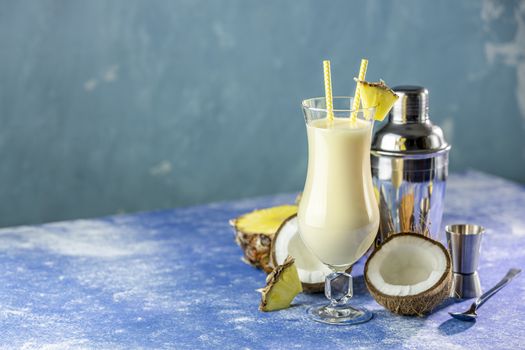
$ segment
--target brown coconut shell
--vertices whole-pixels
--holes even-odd
[[[270,252],[271,250],[270,259],[270,266],[274,267],[279,265],[276,258],[275,247],[275,243],[279,234],[286,223],[297,216],[297,214],[293,214],[284,221],[280,226],[273,237],[271,241],[271,245]],[[304,293],[320,293],[324,292],[325,282],[313,283],[307,283],[301,281]],[[351,274],[352,266],[345,271]]]
[[[365,282],[368,289],[375,300],[381,305],[392,312],[397,314],[409,316],[422,316],[429,313],[445,300],[449,295],[452,282],[452,278],[451,259],[448,251],[441,243],[430,238],[414,232],[402,232],[388,237],[382,244],[382,246],[376,249],[369,258],[365,264],[364,273]],[[402,236],[413,236],[430,241],[442,250],[446,257],[446,273],[431,287],[425,291],[415,295],[405,296],[393,296],[385,295],[375,288],[368,278],[368,269],[369,263],[385,243]]]

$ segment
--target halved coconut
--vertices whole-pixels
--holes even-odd
[[[365,265],[364,275],[366,284],[370,292],[376,301],[392,312],[404,315],[422,315],[431,311],[443,301],[449,294],[451,283],[451,259],[448,252],[442,244],[429,238],[416,233],[400,233],[389,237],[379,248],[372,253]]]
[[[234,227],[235,233],[235,239],[237,243],[242,249],[244,253],[244,261],[256,267],[261,268],[268,274],[274,269],[270,264],[270,246],[275,233],[284,221],[291,215],[297,213],[297,205],[283,205],[274,207],[252,211],[237,218],[230,220],[230,224]]]
[[[331,270],[309,251],[301,239],[298,228],[297,215],[295,214],[286,219],[277,231],[273,239],[271,247],[271,264],[274,266],[282,265],[289,255],[295,259],[295,264],[297,268],[298,274],[303,287],[303,291],[309,293],[322,292],[324,289],[325,276],[331,273]]]

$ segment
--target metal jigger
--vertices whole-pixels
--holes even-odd
[[[465,299],[479,297],[482,293],[479,276],[477,273],[482,235],[485,231],[483,227],[478,225],[464,224],[446,225],[446,233],[449,250],[452,258],[453,276],[453,283],[451,291],[451,297]]]

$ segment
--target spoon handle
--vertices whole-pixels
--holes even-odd
[[[489,290],[483,294],[474,302],[475,310],[478,308],[496,293],[509,283],[510,281],[520,273],[521,273],[521,269],[513,268],[511,268],[507,273],[504,278],[493,287]]]

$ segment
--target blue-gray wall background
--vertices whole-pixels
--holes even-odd
[[[422,84],[431,92],[431,116],[444,130],[453,147],[451,162],[452,171],[473,168],[525,182],[525,2],[500,0],[469,1],[400,1],[277,1],[240,0],[210,1],[197,0],[157,1],[116,0],[112,1],[0,1],[0,225],[13,225],[177,206],[256,195],[301,190],[306,168],[305,130],[299,105],[302,98],[323,95],[321,59],[331,58],[335,94],[350,94],[361,56],[369,59],[368,79],[383,79],[390,84]]]

